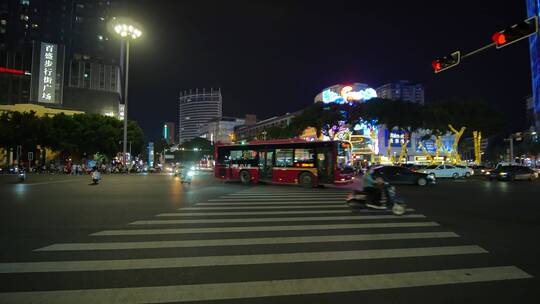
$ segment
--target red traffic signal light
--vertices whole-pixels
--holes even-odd
[[[519,41],[537,33],[538,29],[538,21],[536,16],[535,16],[521,22],[501,31],[497,32],[492,35],[492,39],[495,44],[497,48],[501,48],[513,43]]]
[[[432,62],[432,67],[435,73],[438,73],[455,66],[459,64],[461,59],[461,55],[460,51],[456,51],[444,57],[437,59]]]
[[[505,34],[500,32],[496,32],[492,37],[493,42],[497,45],[502,45],[507,43],[506,35]]]

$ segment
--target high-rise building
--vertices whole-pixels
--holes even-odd
[[[222,97],[220,89],[211,89],[210,90],[202,89],[198,89],[186,91],[180,93],[179,102],[179,143],[183,143],[199,136],[203,127],[212,119],[222,117]]]
[[[0,3],[0,69],[0,97],[0,103],[10,104],[23,103],[47,103],[55,106],[114,116],[118,116],[121,87],[120,82],[120,41],[111,37],[107,30],[107,24],[114,16],[114,11],[119,9],[125,0],[99,1],[89,0],[6,0]],[[52,60],[54,69],[47,69],[51,62],[45,60]]]
[[[164,139],[166,143],[170,145],[175,143],[175,124],[172,122],[165,122],[163,126],[163,139]]]
[[[529,41],[531,69],[532,79],[532,100],[533,118],[536,128],[540,130],[540,34],[537,33],[530,37]],[[534,0],[526,0],[527,6],[528,17],[540,16],[540,5],[538,1]]]
[[[394,100],[401,100],[424,105],[424,88],[422,84],[411,84],[409,81],[403,80],[396,82],[385,84],[376,89],[378,97],[383,98]]]

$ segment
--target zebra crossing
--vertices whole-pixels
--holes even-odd
[[[416,287],[494,282],[533,278],[530,274],[513,265],[492,265],[485,261],[492,254],[480,246],[466,242],[456,233],[410,208],[405,216],[395,216],[388,212],[369,211],[353,214],[345,207],[344,202],[347,193],[336,189],[305,189],[289,187],[258,186],[200,202],[192,206],[157,214],[151,218],[134,221],[119,229],[96,231],[80,242],[58,243],[36,248],[33,253],[42,257],[42,261],[0,263],[0,276],[47,276],[50,286],[39,289],[0,292],[0,303],[166,303],[171,302],[232,301],[253,298],[323,295],[351,292],[357,293],[354,303],[361,298],[363,291]],[[65,288],[53,278],[66,277],[75,279],[69,288]],[[124,285],[114,281],[108,286],[107,276],[126,281]],[[402,260],[415,261],[404,266]]]

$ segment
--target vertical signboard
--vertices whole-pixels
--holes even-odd
[[[124,120],[125,114],[125,105],[123,104],[119,104],[118,119],[120,120]]]
[[[154,165],[154,144],[153,142],[149,142],[147,150],[148,150],[148,165],[149,167],[153,167]]]
[[[57,54],[58,48],[56,44],[46,43],[41,43],[40,62],[39,78],[38,97],[38,102],[43,103],[57,103],[55,94],[56,88],[56,76]]]
[[[529,38],[530,58],[531,69],[532,75],[533,109],[534,119],[536,128],[540,128],[540,33],[537,33]],[[527,7],[528,17],[540,16],[540,3],[536,0],[527,0]]]

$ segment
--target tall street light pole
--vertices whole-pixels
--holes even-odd
[[[125,47],[126,45],[125,54],[126,58],[125,75],[124,98],[124,111],[123,134],[123,161],[125,165],[128,161],[127,152],[127,147],[128,109],[128,94],[129,72],[130,48],[130,40],[134,40],[138,38],[143,34],[139,26],[132,21],[126,18],[114,18],[112,25],[115,33],[120,36],[121,39],[125,41]]]
[[[128,92],[129,70],[129,66],[130,44],[130,38],[125,39],[126,43],[126,59],[125,76],[124,99],[124,110],[123,133],[123,159],[125,165],[128,161],[127,154],[127,143],[128,113]]]

